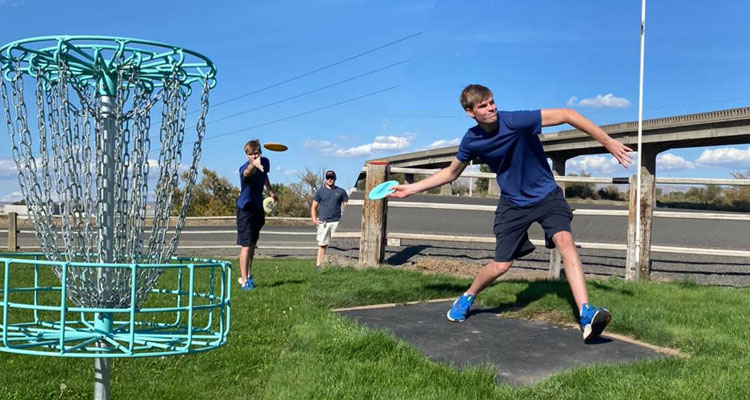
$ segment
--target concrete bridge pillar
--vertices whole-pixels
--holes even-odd
[[[501,192],[501,191],[498,184],[496,179],[490,178],[489,177],[488,188],[488,195],[493,196],[499,196]]]
[[[636,188],[637,182],[635,174],[631,179],[630,200],[628,227],[628,249],[626,259],[626,280],[649,280],[651,269],[651,262],[650,251],[652,240],[653,209],[656,203],[655,194],[655,184],[656,156],[661,150],[657,148],[642,146],[641,164],[641,195],[640,204],[641,224],[640,235],[641,241],[638,265],[636,265],[635,255],[636,251]]]
[[[451,196],[452,194],[452,184],[450,183],[449,183],[442,185],[440,188],[440,195],[443,196]]]
[[[566,176],[566,162],[569,157],[565,156],[556,156],[554,157],[549,157],[552,161],[552,171],[554,176]],[[558,186],[563,190],[563,193],[565,193],[565,182],[557,182]]]

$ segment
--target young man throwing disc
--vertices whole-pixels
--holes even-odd
[[[403,198],[450,182],[458,178],[471,160],[479,158],[495,172],[502,192],[495,214],[494,227],[496,246],[494,258],[478,273],[469,289],[455,301],[447,316],[450,321],[461,322],[467,318],[476,296],[511,267],[515,260],[532,252],[535,248],[529,240],[527,232],[532,223],[539,222],[544,229],[547,248],[557,248],[563,259],[565,273],[580,314],[580,323],[584,340],[598,337],[612,318],[607,309],[590,306],[581,262],[571,232],[572,213],[561,190],[556,184],[538,135],[543,127],[567,123],[596,139],[626,168],[632,162],[631,149],[608,136],[604,131],[572,109],[548,109],[510,112],[498,111],[491,90],[481,85],[472,84],[463,89],[460,96],[461,107],[478,123],[466,132],[459,146],[458,153],[449,166],[426,179],[410,184],[395,186],[390,197]]]
[[[268,175],[270,171],[270,162],[268,158],[262,156],[262,152],[259,140],[255,139],[247,142],[244,147],[247,161],[240,166],[239,171],[241,192],[236,202],[237,244],[241,246],[241,251],[239,256],[240,268],[240,277],[237,279],[243,290],[252,290],[255,286],[251,272],[255,249],[259,236],[260,231],[265,222],[265,215],[262,196],[264,185],[268,190],[270,196],[277,202],[276,195],[271,188],[271,184]]]
[[[316,269],[320,268],[323,258],[332,236],[336,229],[344,209],[348,201],[348,195],[345,190],[335,185],[336,175],[334,171],[328,170],[325,175],[325,184],[315,194],[311,206],[311,218],[318,228],[317,235],[317,239],[319,247],[317,256]]]

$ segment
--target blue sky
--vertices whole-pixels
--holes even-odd
[[[286,153],[265,153],[272,160],[272,182],[293,183],[305,169],[336,169],[340,186],[350,187],[366,159],[456,144],[472,121],[463,114],[456,98],[463,85],[480,82],[492,88],[502,110],[573,107],[598,124],[637,120],[640,2],[556,1],[513,2],[507,1],[486,2],[361,0],[212,2],[177,1],[121,3],[93,1],[0,0],[0,45],[23,38],[63,34],[90,34],[141,38],[178,45],[205,54],[218,65],[218,86],[213,89],[201,164],[234,181],[237,169],[243,160],[242,144],[252,138],[289,145]],[[645,94],[644,119],[746,106],[750,101],[747,72],[750,66],[750,3],[731,1],[701,2],[678,8],[672,3],[651,1],[647,10]],[[672,150],[659,155],[657,174],[670,176],[731,178],[731,172],[750,169],[750,146]],[[19,199],[19,190],[4,125],[0,139],[0,201]],[[596,176],[623,176],[629,173],[614,164],[610,156],[590,156],[568,160],[568,171],[586,170]]]

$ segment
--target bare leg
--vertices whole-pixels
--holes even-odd
[[[250,247],[243,246],[240,253],[239,257],[240,269],[240,275],[239,280],[240,284],[244,284],[249,271],[248,266],[248,262],[250,251]]]
[[[570,232],[563,231],[555,233],[552,239],[556,246],[562,257],[565,274],[580,314],[582,304],[588,303],[587,288],[586,290],[585,279],[581,262],[572,236]]]
[[[243,275],[248,278],[252,276],[252,272],[251,272],[254,255],[255,250],[256,246],[254,243],[253,245],[249,247],[249,253],[247,259],[247,268],[246,275]]]
[[[466,293],[475,296],[479,294],[479,293],[507,271],[512,265],[513,261],[503,262],[490,261],[486,266],[482,268],[475,278],[472,284]]]
[[[319,246],[317,256],[317,261],[316,266],[321,266],[324,257],[325,251],[326,253],[327,246]]]

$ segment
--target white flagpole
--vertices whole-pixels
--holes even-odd
[[[641,180],[642,158],[642,131],[643,97],[644,65],[645,31],[646,0],[642,0],[641,30],[640,57],[639,92],[637,146],[637,154],[638,158],[637,165],[637,170],[636,209],[636,237],[635,244],[636,248],[635,255],[635,260],[636,268],[640,269],[641,239]]]

